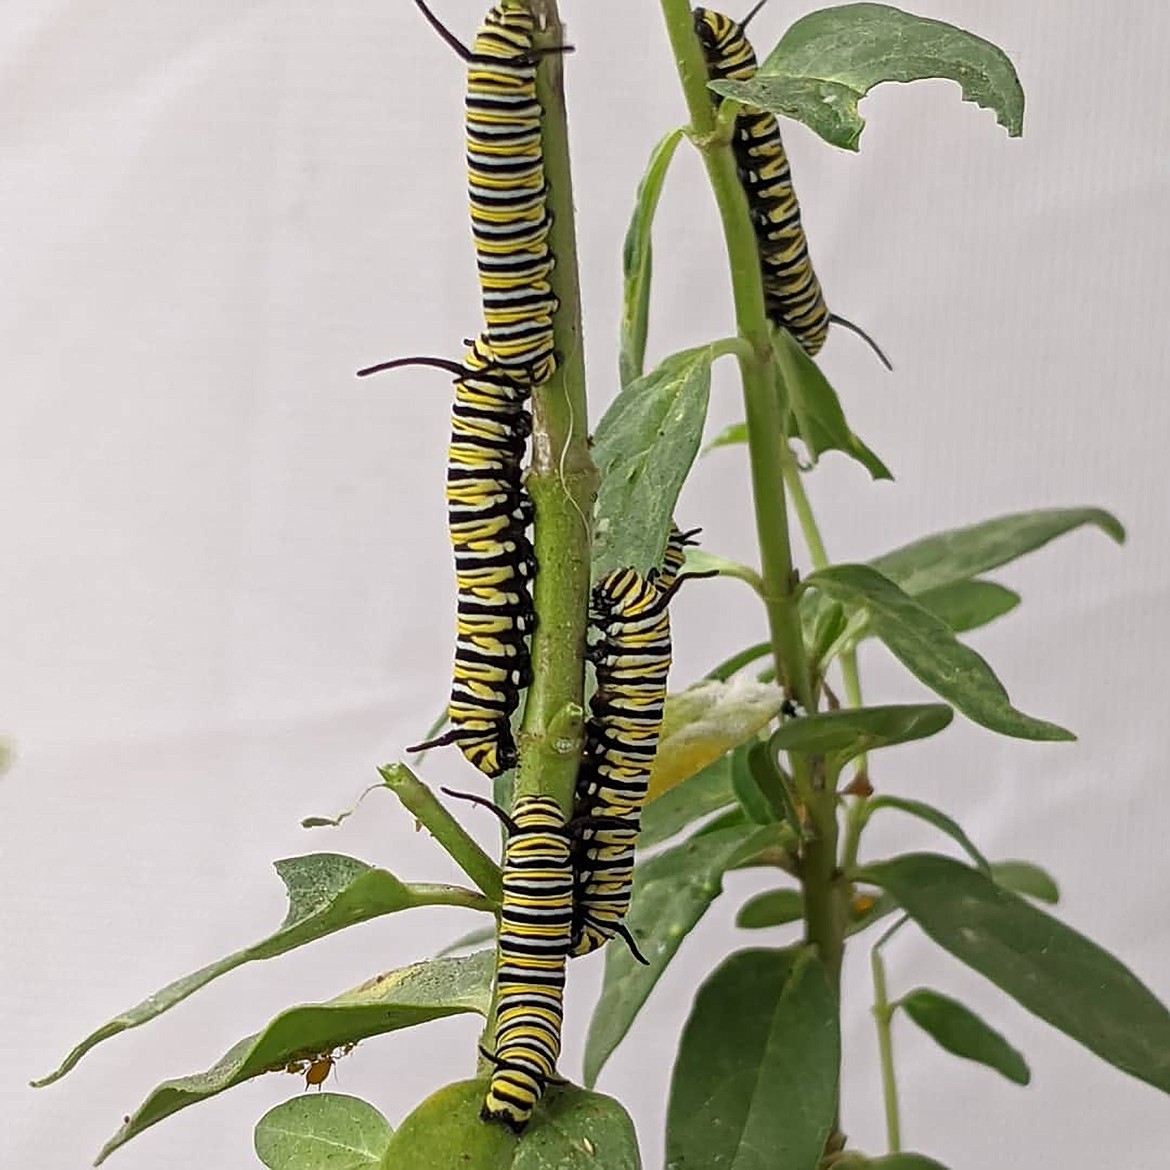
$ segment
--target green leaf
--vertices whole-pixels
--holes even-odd
[[[745,929],[761,929],[787,924],[802,919],[804,911],[804,901],[800,890],[782,888],[756,895],[742,906],[736,916],[736,926]]]
[[[867,565],[845,564],[819,570],[805,582],[843,604],[864,607],[873,632],[917,678],[975,722],[1004,735],[1033,740],[1074,740],[1072,733],[1054,724],[1033,718],[1012,707],[1007,692],[986,661],[976,652],[958,641],[948,625],[923,607],[888,578]]]
[[[838,767],[856,756],[880,748],[927,738],[941,732],[953,720],[953,710],[944,704],[920,704],[841,709],[793,719],[773,733],[769,744],[774,751],[793,751],[808,754],[832,755]]]
[[[815,11],[793,24],[750,82],[712,82],[711,89],[749,105],[799,120],[831,144],[856,151],[865,122],[858,112],[858,102],[880,82],[943,78],[959,82],[964,99],[991,110],[1012,137],[1021,135],[1025,97],[1013,66],[1004,52],[991,43],[953,25],[913,15],[884,4],[860,3]]]
[[[725,660],[717,666],[708,671],[704,677],[721,681],[727,681],[740,670],[772,652],[771,642],[760,642],[748,647]]]
[[[1057,882],[1044,869],[1030,862],[1015,860],[1006,860],[991,864],[991,877],[997,884],[1014,893],[1030,897],[1049,904],[1059,904],[1060,892]]]
[[[321,853],[276,861],[274,865],[288,892],[289,909],[279,929],[260,941],[178,979],[101,1026],[75,1047],[55,1071],[31,1084],[35,1087],[46,1086],[69,1072],[88,1051],[102,1041],[154,1019],[218,977],[246,963],[272,958],[352,925],[398,911],[433,904],[450,904],[458,888],[438,885],[404,883],[386,871],[341,854]]]
[[[382,1165],[383,1170],[638,1170],[641,1166],[633,1123],[621,1105],[612,1098],[570,1085],[551,1086],[538,1104],[530,1125],[519,1138],[502,1124],[486,1124],[478,1117],[489,1083],[481,1079],[448,1084],[426,1099],[404,1120],[390,1140]]]
[[[875,480],[892,479],[892,474],[882,461],[849,428],[837,394],[815,361],[807,355],[796,340],[785,330],[775,332],[775,350],[783,370],[794,430],[804,443],[814,464],[825,451],[838,450],[861,464]]]
[[[480,946],[484,943],[494,941],[496,934],[496,927],[494,923],[492,925],[475,929],[460,936],[435,953],[435,958],[442,958],[459,951],[468,950]]]
[[[763,597],[764,585],[759,572],[751,567],[700,548],[691,548],[687,553],[685,565],[688,572],[706,574],[712,573],[731,578],[741,580]]]
[[[887,795],[881,795],[870,800],[866,807],[867,819],[874,812],[886,807],[901,811],[931,824],[956,841],[968,854],[978,869],[989,876],[995,877],[986,858],[977,848],[957,822],[940,810],[924,802]]]
[[[652,225],[667,171],[684,132],[681,128],[669,133],[656,145],[637,191],[635,205],[624,242],[623,255],[624,291],[619,362],[621,386],[625,386],[642,375],[645,354],[652,269]]]
[[[886,889],[937,944],[1000,987],[1031,1012],[1079,1042],[1108,1063],[1170,1093],[1170,1013],[1132,972],[1101,947],[977,872],[951,859],[931,854],[910,854],[864,868],[858,877]]]
[[[667,1170],[720,1166],[724,1170],[815,1170],[835,1116],[840,1048],[836,1000],[812,948],[797,947],[784,950],[745,950],[728,957],[700,988],[683,1033],[671,1083],[667,1128]]]
[[[748,443],[748,430],[746,421],[728,425],[711,441],[703,447],[701,454],[705,456],[712,451],[727,446]]]
[[[945,1050],[957,1056],[977,1062],[998,1071],[1009,1080],[1020,1085],[1027,1085],[1032,1077],[1026,1060],[1005,1038],[964,1005],[949,997],[925,988],[917,988],[901,998],[898,1006]]]
[[[698,819],[734,804],[732,755],[727,753],[700,771],[656,798],[648,802],[643,811],[638,844],[639,849],[649,848],[671,838]]]
[[[763,826],[787,819],[788,807],[778,766],[768,752],[767,745],[757,740],[741,746],[732,755],[732,784],[737,799],[749,820]]]
[[[722,874],[742,856],[747,856],[775,838],[774,830],[749,824],[724,828],[693,838],[636,865],[632,901],[626,924],[649,963],[638,964],[620,938],[606,948],[603,986],[590,1023],[584,1059],[584,1077],[587,1087],[595,1084],[601,1069],[623,1038],[685,938],[722,891]]]
[[[594,437],[593,455],[601,475],[592,570],[596,579],[616,568],[631,566],[644,573],[660,563],[678,495],[698,451],[707,410],[714,350],[709,345],[668,356],[655,370],[624,387],[601,419]]]
[[[870,562],[871,567],[900,586],[906,593],[915,596],[963,581],[1006,564],[1077,528],[1093,525],[1120,544],[1125,541],[1125,530],[1111,513],[1098,508],[1080,508],[1048,509],[1006,515],[976,524],[935,534],[889,552]]]
[[[1015,609],[1022,601],[1019,594],[994,582],[974,579],[955,582],[926,591],[918,596],[919,603],[946,623],[957,634],[980,628]]]
[[[654,799],[723,756],[727,752],[752,738],[779,713],[785,700],[784,692],[773,684],[760,683],[744,676],[738,676],[729,682],[703,681],[681,692],[667,696],[661,735],[648,786],[650,799]]]
[[[380,975],[324,1003],[294,1006],[275,1016],[263,1030],[239,1041],[212,1067],[203,1072],[163,1082],[155,1088],[99,1153],[95,1166],[129,1140],[173,1114],[266,1072],[283,1072],[291,1061],[331,1053],[346,1044],[453,1015],[468,1013],[488,1014],[495,963],[495,951],[488,950],[463,958],[430,960]]]
[[[255,1126],[254,1141],[257,1156],[269,1170],[363,1170],[379,1166],[391,1136],[391,1126],[371,1104],[353,1096],[320,1093],[295,1097],[276,1106],[265,1114]]]

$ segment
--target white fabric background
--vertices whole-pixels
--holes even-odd
[[[446,693],[453,596],[441,497],[449,383],[426,371],[360,384],[358,365],[405,352],[454,354],[480,318],[465,216],[460,67],[404,0],[310,3],[5,0],[0,8],[0,325],[4,381],[0,470],[0,734],[17,741],[19,762],[0,784],[1,1165],[36,1170],[82,1165],[157,1080],[205,1067],[270,1014],[428,954],[472,923],[452,909],[378,921],[217,983],[153,1025],[108,1043],[53,1089],[28,1090],[82,1034],[167,981],[271,930],[284,911],[270,859],[320,849],[348,852],[415,879],[454,879],[453,866],[381,792],[342,831],[302,832],[299,817],[341,809],[428,723]],[[833,554],[861,559],[926,532],[1032,506],[1094,502],[1117,509],[1132,533],[1124,551],[1094,533],[1075,536],[1000,575],[1026,596],[1022,611],[974,637],[1024,708],[1077,729],[1078,745],[1040,746],[999,739],[960,721],[945,737],[877,760],[877,783],[953,810],[991,857],[1032,856],[1063,880],[1065,918],[1123,956],[1163,998],[1170,998],[1165,723],[1168,537],[1165,481],[1170,74],[1164,66],[1170,14],[1149,0],[1110,7],[1081,0],[931,0],[922,11],[970,27],[1009,49],[1029,94],[1025,139],[1013,141],[946,82],[882,88],[862,106],[869,121],[860,157],[833,151],[796,126],[786,132],[816,260],[833,307],[871,329],[898,365],[887,377],[857,340],[836,332],[823,358],[857,429],[895,468],[897,484],[872,486],[855,466],[830,456],[811,484]],[[930,982],[975,1004],[1029,1054],[1035,1082],[1027,1092],[940,1053],[906,1024],[897,1027],[907,1141],[957,1170],[1162,1165],[1170,1144],[1170,1110],[1160,1094],[1102,1066],[909,932],[890,953],[894,992]],[[577,51],[568,64],[593,417],[615,390],[620,245],[633,190],[651,145],[683,115],[656,4],[564,3]],[[658,219],[652,357],[730,332],[721,246],[701,168],[683,147]],[[763,941],[733,932],[732,910],[760,879],[739,875],[670,971],[601,1082],[635,1113],[648,1167],[659,1166],[669,1061],[692,989],[728,947]],[[340,1066],[337,1087],[372,1099],[394,1122],[435,1086],[470,1072],[476,1024],[468,1017],[365,1043]],[[115,1156],[123,1169],[252,1165],[251,1124],[298,1083],[272,1075],[171,1119]],[[676,686],[762,632],[763,614],[742,585],[718,582],[679,599]],[[701,463],[678,510],[716,552],[754,557],[744,454],[731,449]],[[846,979],[846,1126],[859,1147],[880,1150],[882,1133],[864,951],[852,952]],[[573,968],[565,1070],[576,1075],[601,960]],[[868,695],[888,701],[921,698],[922,688],[876,650],[863,662]],[[868,853],[943,845],[929,830],[893,818],[875,823]],[[710,431],[740,416],[732,368],[718,370]],[[768,44],[801,9],[775,0],[754,33]],[[428,779],[469,781],[462,760],[447,754],[427,766]],[[451,1],[442,14],[470,36],[481,5]]]

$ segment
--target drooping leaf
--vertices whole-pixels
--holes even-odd
[[[908,594],[916,596],[961,582],[1004,565],[1079,527],[1095,526],[1119,544],[1125,541],[1125,530],[1113,515],[1099,508],[1045,509],[1006,515],[973,525],[937,533],[891,551],[869,562],[871,567],[900,586]]]
[[[866,809],[867,816],[883,808],[889,808],[906,813],[930,824],[949,836],[965,850],[980,871],[994,877],[991,866],[958,823],[940,810],[924,802],[884,794],[873,798],[868,803]]]
[[[701,454],[705,455],[722,447],[744,443],[748,442],[748,431],[746,422],[740,422],[726,426],[716,437],[703,447]]]
[[[783,690],[773,684],[762,684],[742,675],[727,681],[705,680],[681,692],[667,696],[661,738],[649,781],[650,799],[655,799],[754,736],[780,712],[785,698]]]
[[[859,564],[842,564],[816,572],[806,581],[829,597],[847,605],[863,607],[873,632],[918,679],[976,723],[1005,735],[1034,740],[1074,740],[1072,733],[1054,724],[1031,717],[1013,707],[1005,689],[986,661],[976,652],[958,641],[950,627],[872,567]]]
[[[458,952],[480,947],[485,943],[494,940],[496,933],[496,926],[494,925],[478,928],[462,935],[436,952],[434,958],[441,958]]]
[[[736,797],[748,820],[764,826],[787,818],[788,809],[782,794],[782,784],[778,766],[768,752],[766,744],[755,741],[742,745],[732,755],[732,784]]]
[[[977,872],[951,859],[933,854],[909,854],[863,868],[858,878],[884,888],[937,944],[1000,987],[1028,1010],[1082,1044],[1108,1063],[1170,1093],[1170,1014],[1142,982],[1117,959],[1096,944]]]
[[[1019,594],[994,582],[976,579],[955,582],[926,591],[918,596],[919,603],[947,623],[955,633],[967,632],[984,626],[1015,609],[1022,601]]]
[[[884,4],[858,3],[816,11],[793,23],[750,82],[712,82],[712,90],[752,106],[799,120],[831,144],[856,151],[865,122],[858,112],[858,102],[877,84],[888,81],[903,82],[942,77],[959,83],[964,99],[994,112],[998,121],[1012,137],[1021,135],[1025,96],[1009,58],[994,44],[950,24],[913,15]]]
[[[794,751],[808,754],[831,755],[838,767],[857,756],[881,748],[927,738],[944,730],[953,720],[953,710],[944,704],[919,704],[840,709],[790,720],[772,734],[770,745],[774,751]]]
[[[693,548],[687,551],[686,564],[686,571],[701,574],[716,574],[740,580],[749,585],[753,590],[762,595],[764,590],[763,581],[758,571],[748,566],[700,548]]]
[[[623,251],[624,292],[619,361],[620,381],[623,387],[642,375],[647,335],[649,298],[652,272],[652,225],[667,172],[683,133],[683,129],[676,129],[665,136],[655,147],[637,191],[634,208],[626,234]]]
[[[705,678],[726,681],[740,670],[771,653],[772,648],[770,642],[760,642],[748,647],[725,660],[707,672]]]
[[[736,926],[745,929],[761,929],[782,925],[801,920],[804,912],[804,901],[799,889],[781,888],[756,895],[742,906],[736,916]]]
[[[370,1104],[358,1098],[340,1094],[321,1093],[294,1097],[272,1108],[257,1122],[254,1133],[255,1152],[268,1170],[374,1170],[379,1167],[391,1136],[391,1127],[384,1117]]]
[[[796,947],[783,950],[745,950],[728,957],[700,988],[683,1033],[671,1084],[667,1126],[667,1169],[674,1170],[692,1167],[720,1167],[726,1170],[816,1170],[835,1115],[840,1044],[836,1001],[812,948]]]
[[[144,1024],[171,1008],[213,980],[246,963],[275,957],[349,926],[386,914],[426,905],[461,904],[468,893],[451,886],[403,883],[390,873],[344,855],[321,853],[276,861],[274,865],[287,890],[290,907],[278,931],[257,942],[177,980],[105,1023],[76,1046],[54,1072],[32,1084],[36,1087],[48,1085],[68,1072],[95,1045],[124,1031]]]
[[[1044,869],[1032,863],[1018,860],[1005,860],[991,864],[991,877],[999,885],[1012,892],[1054,905],[1059,903],[1060,893],[1058,884]]]
[[[999,1072],[1013,1083],[1027,1085],[1031,1078],[1026,1059],[1005,1038],[964,1005],[949,997],[929,989],[917,988],[901,998],[898,1006],[945,1050],[957,1056],[983,1064]]]
[[[648,802],[642,814],[642,825],[638,843],[640,849],[649,848],[671,838],[698,819],[734,804],[736,799],[733,787],[732,756],[727,753],[691,777]]]
[[[295,1006],[275,1016],[263,1030],[238,1042],[214,1066],[201,1073],[164,1082],[156,1087],[103,1148],[95,1164],[140,1133],[182,1109],[201,1102],[247,1080],[268,1072],[283,1072],[290,1061],[333,1052],[345,1044],[456,1014],[475,1013],[487,1016],[496,955],[490,949],[467,957],[430,960],[380,975],[325,1003]]]
[[[749,824],[727,827],[697,836],[636,865],[632,901],[626,923],[649,965],[638,964],[620,938],[606,947],[603,986],[589,1026],[584,1062],[585,1085],[593,1086],[601,1069],[623,1038],[684,939],[722,891],[722,874],[742,856],[747,856],[774,838],[773,830]]]
[[[593,454],[601,476],[592,569],[595,579],[618,567],[632,566],[643,573],[660,563],[677,497],[698,450],[708,405],[713,351],[708,345],[671,355],[651,372],[625,385],[604,415],[595,432]]]
[[[859,462],[875,480],[894,478],[888,468],[850,429],[837,394],[815,361],[811,359],[787,331],[777,331],[775,349],[784,373],[793,433],[801,437],[814,464],[825,451],[836,450]]]
[[[383,1159],[382,1170],[614,1170],[640,1170],[641,1165],[633,1123],[621,1105],[612,1098],[570,1085],[550,1086],[523,1135],[518,1137],[502,1124],[485,1124],[479,1117],[489,1082],[480,1078],[446,1085],[417,1106],[395,1131]]]

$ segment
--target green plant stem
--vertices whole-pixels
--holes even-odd
[[[784,468],[790,458],[781,403],[787,397],[774,362],[770,323],[766,315],[756,237],[725,127],[721,130],[710,92],[701,49],[694,34],[690,0],[660,0],[690,118],[690,135],[702,155],[720,214],[729,259],[738,333],[752,348],[740,358],[753,494],[766,608],[777,676],[808,712],[816,708],[797,604],[799,579],[792,562]],[[835,994],[839,993],[845,922],[844,889],[836,864],[838,838],[836,794],[806,756],[791,754],[793,778],[799,790],[813,793],[807,810],[815,831],[801,860],[801,880],[804,894],[806,939],[817,951]],[[828,1139],[830,1150],[840,1141],[838,1125]]]
[[[871,967],[874,990],[873,1012],[878,1036],[880,1067],[887,1133],[888,1153],[901,1153],[900,1114],[892,1042],[892,1020],[898,1006],[889,1003],[885,967],[881,952],[884,945],[905,922],[904,917],[884,933],[871,950]]]
[[[469,835],[421,780],[405,764],[398,763],[378,768],[384,783],[421,825],[427,829],[494,906],[498,906],[502,897],[502,879],[499,867]]]
[[[553,323],[560,366],[552,379],[533,393],[532,463],[526,482],[536,510],[534,545],[539,568],[533,588],[538,625],[532,639],[533,679],[527,694],[519,737],[520,758],[516,794],[554,796],[568,817],[583,738],[584,657],[590,577],[591,519],[599,479],[587,445],[588,426],[575,227],[561,53],[544,55],[537,73],[537,95],[543,110],[543,155],[551,218],[550,246],[557,260],[550,279],[560,304]],[[538,22],[537,48],[563,45],[563,30],[554,0],[531,0]]]

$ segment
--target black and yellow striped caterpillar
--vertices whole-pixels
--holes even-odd
[[[529,9],[501,0],[488,11],[470,49],[457,39],[434,15],[423,0],[415,0],[418,7],[447,44],[467,63],[466,129],[471,219],[489,344],[502,367],[524,373],[535,387],[550,379],[556,367],[552,318],[559,304],[548,282],[554,261],[548,242],[551,219],[547,206],[542,137],[542,110],[536,94],[536,69],[540,56],[566,48],[534,50],[535,21]]]
[[[485,1120],[499,1120],[518,1133],[525,1128],[548,1083],[556,1079],[555,1071],[560,1052],[565,973],[572,923],[573,879],[568,831],[559,805],[552,797],[519,797],[510,816],[481,796],[442,790],[449,794],[491,808],[508,830],[503,869],[503,892],[497,973],[497,1020],[495,1052],[484,1055],[496,1066],[480,1116]]]
[[[359,371],[359,376],[409,365],[427,365],[452,372],[456,378],[447,474],[448,521],[455,558],[458,602],[456,649],[449,712],[451,728],[445,735],[408,749],[412,751],[454,743],[485,776],[494,777],[516,765],[516,751],[510,720],[519,702],[519,691],[530,682],[531,668],[527,638],[536,624],[530,587],[537,565],[526,530],[533,517],[533,504],[522,484],[521,464],[531,426],[528,402],[531,390],[526,377],[503,367],[483,337],[473,340],[462,365],[439,358],[413,357],[384,362]]]
[[[770,112],[749,110],[737,116],[732,147],[739,175],[749,204],[761,262],[766,309],[770,321],[788,330],[810,357],[820,352],[831,324],[839,324],[863,337],[886,367],[893,368],[876,343],[857,325],[830,312],[810,257],[799,206],[777,120]],[[694,27],[702,49],[710,80],[747,81],[757,73],[757,58],[744,29],[767,0],[760,0],[742,22],[702,7],[694,9]]]
[[[646,962],[623,923],[630,901],[635,849],[651,769],[657,752],[672,654],[669,603],[683,582],[699,574],[678,575],[696,530],[685,534],[673,525],[662,567],[644,576],[629,568],[612,571],[592,590],[591,619],[601,638],[588,649],[596,670],[597,688],[591,699],[584,755],[576,786],[573,816],[575,892],[572,955],[588,954],[616,935],[623,938],[638,961]]]

